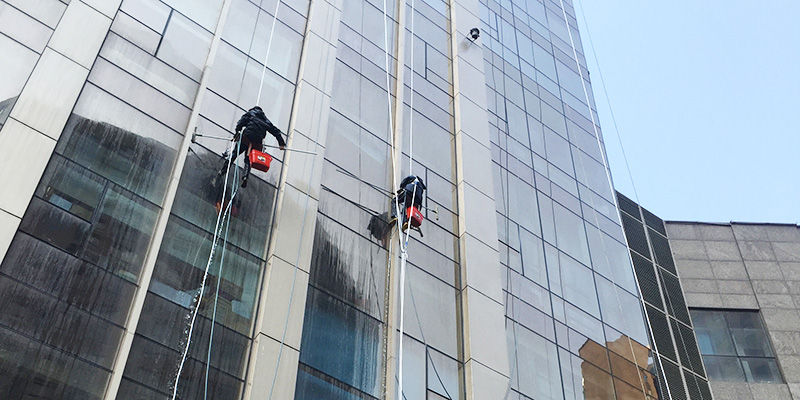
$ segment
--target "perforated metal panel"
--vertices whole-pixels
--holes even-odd
[[[688,396],[684,387],[681,369],[678,365],[662,357],[661,359],[662,365],[672,400],[688,400]]]
[[[647,306],[648,317],[653,331],[653,337],[658,352],[663,356],[667,357],[676,362],[678,361],[674,346],[672,342],[670,331],[671,330],[665,314],[651,306]]]
[[[638,205],[633,201],[618,192],[617,191],[618,199],[618,203],[621,210],[627,213],[631,216],[640,221],[641,219]]]
[[[642,207],[642,211],[646,225],[654,229],[660,233],[665,236],[667,235],[664,224],[663,220],[653,214]]]
[[[668,240],[663,236],[652,229],[648,229],[649,236],[655,259],[654,261],[660,266],[677,275],[675,266]]]
[[[691,322],[688,311],[678,278],[662,269],[659,269],[661,282],[668,313],[688,325],[691,325]]]
[[[683,373],[690,399],[693,400],[712,400],[712,398],[708,382],[701,378],[700,378],[693,374],[688,370],[684,368],[682,371]]]
[[[648,303],[663,311],[664,310],[664,306],[658,281],[656,277],[655,268],[651,261],[644,258],[637,254],[632,252],[631,254],[639,283],[642,291],[642,298]]]
[[[623,213],[622,216],[622,220],[624,229],[630,248],[647,258],[651,257],[648,244],[642,223]]]

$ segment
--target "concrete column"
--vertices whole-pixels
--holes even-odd
[[[510,373],[505,328],[505,313],[502,295],[502,272],[497,245],[498,239],[496,229],[485,229],[496,225],[486,91],[483,50],[480,39],[473,43],[466,38],[471,28],[480,27],[480,18],[475,14],[480,8],[478,0],[450,0],[452,64],[453,71],[459,230],[459,247],[461,266],[460,296],[461,300],[464,373],[466,399],[502,399],[506,392]]]
[[[122,0],[73,0],[65,10],[39,60],[5,123],[0,130],[0,187],[3,191],[0,201],[0,261],[4,257],[39,182],[67,120],[70,115],[111,24],[113,16]],[[96,3],[102,3],[102,7],[95,7]]]
[[[298,83],[294,98],[288,148],[316,151],[316,155],[286,152],[276,203],[276,215],[267,256],[267,268],[262,288],[245,389],[245,399],[294,399],[301,340],[318,203],[332,88],[342,4],[342,0],[311,0],[309,14],[301,56]]]

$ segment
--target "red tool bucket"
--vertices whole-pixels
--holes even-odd
[[[416,228],[420,227],[424,219],[424,218],[420,211],[416,207],[412,206],[406,210],[406,214],[408,217],[409,222],[410,220],[410,225]]]
[[[260,171],[267,172],[269,169],[272,158],[269,154],[256,150],[251,150],[249,157],[250,163],[252,168]]]

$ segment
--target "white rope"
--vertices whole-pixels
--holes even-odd
[[[266,54],[264,60],[259,87],[256,105],[260,104],[260,100],[262,92],[265,75],[267,68],[267,63],[268,59],[271,49],[277,18],[278,13],[281,0],[276,0],[276,5],[275,10],[273,14],[273,20]],[[254,34],[255,36],[255,29]]]
[[[181,374],[187,357],[193,331],[205,288],[210,266],[218,243],[219,235],[221,233],[220,224],[223,214],[223,208],[219,209],[216,221],[212,242],[212,246],[207,263],[205,268],[197,303],[193,312],[186,343],[178,369],[173,390],[172,400],[176,399]],[[227,193],[227,187],[228,177],[232,162],[233,148],[233,142],[232,144],[229,153],[222,198],[224,200]],[[225,211],[228,212],[230,208],[230,202]],[[233,198],[232,196],[231,203]]]
[[[583,79],[582,72],[576,48],[569,24],[563,0],[559,0],[561,7],[577,68],[589,113],[590,118],[600,153],[609,186],[612,190],[611,196],[617,212],[618,221],[622,224],[622,217],[619,210],[617,199],[613,192],[613,184],[598,130],[591,107],[591,103],[589,98],[585,80]],[[649,320],[647,311],[642,299],[642,293],[633,264],[632,257],[630,251],[626,250],[627,255],[633,272],[640,303],[644,316],[645,323],[652,338],[653,336],[653,330]],[[644,391],[644,385],[633,348],[633,344],[629,341],[632,355]],[[661,370],[663,376],[666,376],[663,366],[659,359],[658,364]],[[616,285],[614,285],[615,292],[621,310],[621,304],[617,290]],[[624,234],[626,249],[630,248],[627,238]],[[672,398],[669,387],[666,387],[668,398]],[[593,205],[593,214],[597,220],[597,211]],[[601,243],[604,240],[602,230],[600,233]],[[658,350],[654,340],[653,346]],[[599,221],[597,221],[598,228],[599,230]]]
[[[215,293],[214,307],[212,316],[209,341],[208,346],[206,365],[204,389],[204,399],[208,399],[208,387],[212,347],[215,329],[215,325],[218,305],[219,295],[227,247],[231,216],[230,210],[226,210],[225,223],[225,233],[222,245],[222,253],[220,259],[220,263],[217,275],[217,281]],[[233,186],[231,199],[230,202],[233,202],[238,192],[238,180],[239,170],[236,166],[234,169],[232,186]],[[241,148],[241,140],[237,140],[237,155]]]

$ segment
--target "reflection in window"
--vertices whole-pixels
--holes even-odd
[[[726,311],[694,309],[690,310],[701,353],[710,380],[724,381],[783,383],[768,337],[760,316],[757,311]]]

